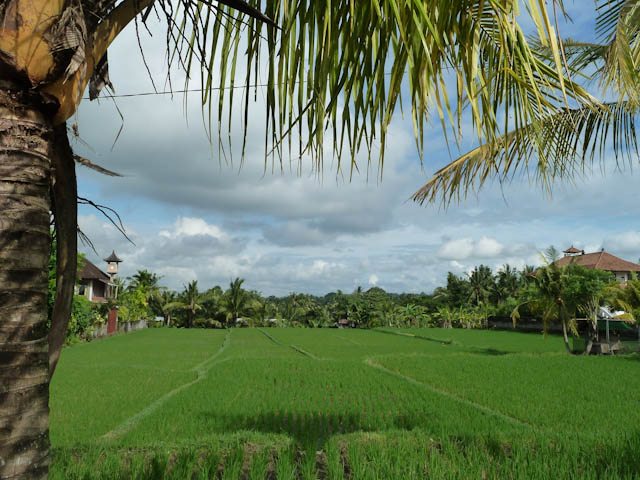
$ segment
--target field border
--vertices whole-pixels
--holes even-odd
[[[286,348],[290,348],[299,353],[315,360],[324,360],[319,358],[307,351],[293,344],[285,344],[279,341],[271,335],[264,331],[258,327],[257,330],[264,335],[273,342],[279,346]]]
[[[101,440],[114,440],[132,430],[139,424],[141,420],[148,416],[159,408],[172,397],[189,387],[203,380],[212,367],[227,360],[217,360],[220,355],[224,352],[230,343],[231,339],[231,330],[229,329],[221,346],[213,355],[194,367],[190,371],[196,372],[196,378],[188,383],[183,384],[168,392],[154,401],[134,415],[125,420],[111,430],[100,437]]]
[[[409,333],[403,332],[397,332],[375,328],[374,328],[369,331],[391,335],[427,341],[448,345],[458,345],[455,341],[451,339],[438,339],[431,337]]]
[[[518,418],[493,409],[485,405],[464,398],[456,395],[446,390],[441,389],[434,386],[398,372],[387,368],[377,363],[372,356],[362,361],[368,366],[383,372],[389,375],[402,379],[410,383],[427,389],[435,393],[445,396],[465,405],[470,406],[491,415],[502,419],[519,426],[527,427],[535,431],[540,431],[539,427]]]

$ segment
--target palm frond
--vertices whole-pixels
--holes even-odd
[[[601,77],[601,85],[605,90],[612,89],[616,91],[620,97],[636,103],[640,102],[640,2],[627,0],[607,1],[602,0],[597,7],[598,15],[596,22],[596,32],[607,45],[605,56],[606,62]]]
[[[268,54],[265,92],[267,135],[264,151],[272,154],[272,160],[281,162],[287,150],[292,159],[311,158],[316,169],[322,170],[326,139],[331,145],[340,171],[342,156],[349,158],[349,170],[357,169],[356,154],[362,150],[368,151],[368,163],[379,145],[381,151],[380,172],[383,164],[388,128],[405,91],[408,95],[417,148],[422,156],[425,124],[431,112],[437,115],[444,130],[458,139],[462,128],[463,109],[468,107],[479,142],[495,143],[510,131],[520,129],[573,99],[590,104],[592,99],[584,89],[563,77],[555,35],[543,2],[528,0],[524,3],[538,26],[540,41],[549,45],[558,63],[548,63],[536,57],[516,20],[521,0],[451,0],[444,9],[439,0],[373,0],[367,1],[251,0],[246,3],[280,26],[280,31],[261,17],[249,16],[228,6],[202,1],[180,0],[176,9],[169,0],[157,0],[169,19],[169,38],[173,43],[170,61],[181,65],[189,72],[201,65],[205,119],[212,125],[219,125],[218,138],[223,138],[222,125],[227,124],[230,139],[232,112],[242,111],[245,143],[250,101],[256,95],[261,56]],[[229,88],[244,88],[241,106]],[[237,79],[240,62],[246,62],[243,75]],[[292,153],[292,140],[297,137],[297,152]],[[456,79],[452,90],[449,78]]]
[[[458,158],[435,173],[431,179],[411,197],[419,203],[440,201],[444,206],[466,199],[469,194],[477,193],[489,179],[496,179],[501,182],[507,182],[520,175],[532,178],[549,194],[554,183],[560,180],[572,180],[577,176],[583,175],[597,163],[603,167],[610,147],[614,154],[618,168],[630,166],[634,157],[638,152],[635,122],[639,107],[631,102],[622,102],[560,110],[556,113],[538,122],[510,132],[493,143],[484,144]]]

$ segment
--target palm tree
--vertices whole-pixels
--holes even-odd
[[[165,306],[170,311],[181,311],[185,313],[187,318],[186,328],[192,328],[197,312],[202,310],[202,297],[198,290],[197,281],[196,279],[185,286],[184,290],[180,295],[178,300]]]
[[[579,306],[570,301],[568,287],[570,271],[568,266],[559,266],[554,260],[554,249],[548,248],[541,256],[545,265],[537,270],[532,278],[532,289],[529,300],[524,303],[532,303],[534,308],[542,312],[543,328],[546,335],[552,320],[556,320],[561,323],[565,348],[568,353],[573,353],[573,349],[569,346],[568,331],[577,334],[576,311]],[[519,318],[519,304],[511,314],[514,325]]]
[[[486,302],[490,293],[494,288],[494,280],[490,267],[483,265],[481,265],[474,268],[474,270],[469,274],[467,274],[469,281],[472,301],[477,305]]]
[[[177,296],[176,292],[164,289],[159,291],[155,295],[150,298],[150,305],[155,314],[163,317],[163,324],[166,326],[170,326],[171,322],[172,306],[177,300]]]
[[[517,270],[505,263],[498,272],[496,278],[494,291],[495,291],[498,303],[502,302],[508,298],[515,296],[520,286],[520,281]]]
[[[203,312],[206,317],[216,321],[221,320],[223,315],[222,308],[222,303],[224,292],[221,287],[217,285],[209,289],[202,294],[202,300]]]
[[[127,278],[129,282],[128,289],[134,290],[141,287],[151,292],[154,289],[159,288],[158,284],[161,278],[161,277],[154,273],[150,272],[146,270],[138,270],[137,273],[132,276]]]
[[[248,313],[250,298],[247,292],[242,287],[244,280],[238,277],[231,282],[229,288],[225,293],[222,299],[222,306],[227,315],[227,320],[230,325],[234,326],[241,315]]]
[[[76,269],[77,235],[77,192],[74,161],[113,174],[73,154],[69,144],[66,122],[78,108],[88,84],[90,98],[96,98],[109,83],[107,47],[134,18],[146,22],[158,16],[166,19],[168,64],[187,69],[186,82],[200,74],[203,100],[211,125],[226,123],[225,105],[232,113],[235,95],[224,90],[235,83],[238,62],[247,61],[242,86],[248,86],[257,75],[261,50],[267,50],[268,67],[266,91],[267,152],[281,159],[284,151],[292,148],[291,132],[299,136],[297,158],[310,157],[317,170],[322,169],[327,128],[337,159],[350,158],[348,169],[355,169],[359,151],[382,151],[379,163],[382,172],[388,129],[402,91],[409,100],[418,150],[422,155],[424,126],[429,110],[437,111],[444,129],[449,124],[455,136],[462,128],[462,108],[468,105],[480,140],[496,145],[512,125],[500,118],[511,118],[520,127],[556,111],[563,101],[557,94],[558,88],[569,98],[589,100],[585,90],[562,77],[559,49],[543,2],[524,0],[537,25],[541,44],[549,46],[554,62],[536,55],[515,19],[521,1],[453,0],[444,5],[440,0],[359,2],[340,0],[336,2],[205,0],[0,0],[0,210],[4,215],[0,227],[0,297],[10,299],[2,306],[4,322],[0,331],[3,353],[14,359],[15,368],[3,368],[0,377],[7,399],[1,407],[5,426],[0,434],[0,444],[12,452],[27,443],[32,446],[27,453],[13,453],[0,465],[0,476],[47,476],[48,457],[48,382],[57,365],[70,313]],[[49,331],[45,327],[50,211],[54,214],[57,243],[57,293]],[[253,89],[243,88],[244,140]],[[447,94],[444,76],[450,72],[458,78],[456,95]],[[518,140],[530,133],[525,130],[514,135]],[[24,423],[25,411],[35,419]],[[213,91],[220,89],[216,108]],[[38,424],[39,431],[24,426]],[[338,171],[346,166],[337,161]],[[408,91],[402,87],[408,77]]]

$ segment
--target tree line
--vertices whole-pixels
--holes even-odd
[[[248,326],[331,327],[339,325],[361,328],[400,327],[487,328],[491,319],[516,322],[528,317],[541,319],[545,329],[555,326],[562,329],[568,348],[568,335],[578,333],[577,318],[592,318],[599,305],[608,305],[628,312],[628,321],[640,314],[640,281],[634,278],[621,287],[610,272],[584,268],[574,263],[560,268],[555,262],[559,257],[558,251],[551,246],[541,255],[544,265],[538,268],[529,265],[519,270],[506,263],[495,271],[482,263],[463,275],[447,272],[446,285],[437,288],[431,293],[390,293],[379,287],[365,289],[358,287],[349,294],[340,290],[321,296],[295,292],[282,297],[264,296],[258,291],[245,289],[242,277],[231,281],[226,289],[217,285],[204,290],[195,279],[185,285],[180,292],[162,286],[162,277],[145,269],[123,279],[117,279],[118,296],[107,304],[92,304],[84,297],[76,296],[67,335],[71,339],[86,337],[92,328],[106,320],[106,313],[114,302],[119,306],[119,321],[124,322],[145,319],[153,325],[189,328],[228,328]]]

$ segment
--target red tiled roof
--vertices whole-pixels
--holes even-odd
[[[85,264],[79,271],[77,277],[80,279],[95,279],[103,281],[108,282],[110,277],[105,273],[103,272],[91,262],[85,258],[81,261]]]
[[[609,271],[630,272],[640,272],[640,265],[624,260],[609,253],[604,250],[600,252],[571,256],[566,256],[554,262],[559,266],[564,266],[568,265],[572,262],[586,268]]]
[[[564,253],[584,253],[584,251],[576,248],[572,245],[572,246],[563,252]]]

